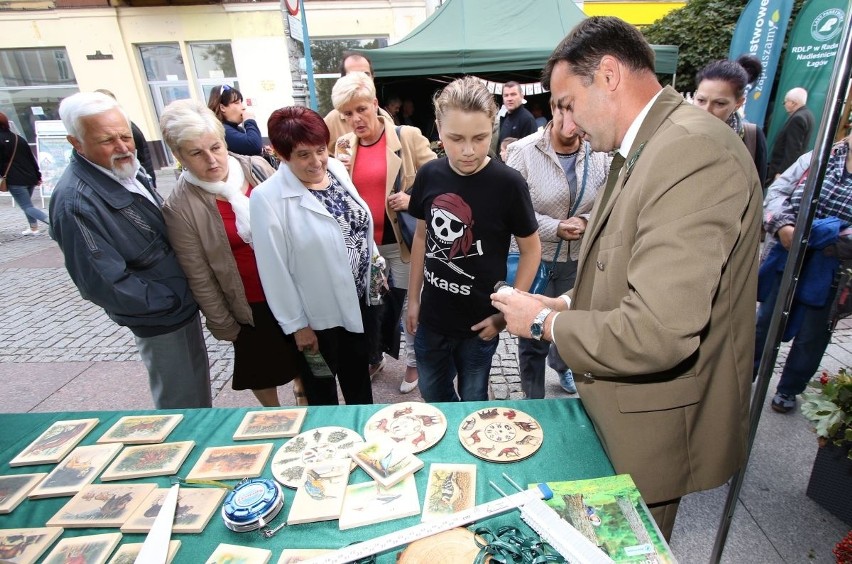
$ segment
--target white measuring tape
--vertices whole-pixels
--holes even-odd
[[[519,492],[469,509],[449,516],[439,521],[427,522],[342,548],[334,552],[307,560],[304,564],[343,564],[405,545],[420,539],[483,519],[501,514],[520,507],[522,511],[522,518],[570,562],[585,564],[609,564],[614,562],[571,525],[564,521],[548,506],[540,500],[552,498],[553,493],[546,484],[538,484],[536,488]],[[549,510],[551,518],[547,518]]]

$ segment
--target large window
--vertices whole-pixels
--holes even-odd
[[[34,122],[42,120],[59,120],[58,107],[62,99],[79,91],[65,48],[35,48],[33,49],[0,49],[0,110],[7,115],[17,131],[31,143],[35,143],[35,131]]]
[[[217,88],[226,83],[239,90],[236,70],[230,42],[212,42],[210,43],[190,43],[189,47],[194,65],[196,79],[203,92],[203,96],[205,103],[209,98],[212,89]]]
[[[311,38],[311,51],[318,103],[318,110],[321,115],[327,114],[333,107],[331,101],[331,91],[339,75],[339,65],[342,53],[347,50],[358,49],[370,49],[387,47],[387,38],[342,39],[315,39]]]

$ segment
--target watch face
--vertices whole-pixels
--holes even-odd
[[[540,339],[543,334],[543,324],[540,322],[534,322],[530,328],[532,338]]]

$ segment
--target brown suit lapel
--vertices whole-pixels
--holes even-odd
[[[641,125],[619,177],[610,195],[604,203],[603,209],[599,209],[602,193],[598,194],[581,249],[580,264],[584,262],[587,253],[593,241],[598,237],[632,172],[634,167],[646,145],[665,120],[677,107],[685,102],[682,96],[673,89],[667,86],[663,90],[655,102]]]

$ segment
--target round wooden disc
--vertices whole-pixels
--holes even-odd
[[[361,436],[356,432],[346,428],[335,426],[327,426],[306,431],[290,439],[278,450],[273,458],[271,466],[273,477],[284,486],[291,488],[297,488],[306,463],[321,462],[326,460],[341,459],[348,459],[350,449],[354,446],[364,442]],[[353,462],[350,469],[354,469],[355,463]]]
[[[539,449],[543,440],[543,431],[536,419],[521,411],[509,408],[495,407],[476,411],[465,418],[460,425],[458,433],[460,440],[465,449],[475,456],[488,461],[504,463],[519,461],[532,455]]]
[[[475,533],[464,528],[456,528],[413,542],[397,556],[397,564],[457,564],[472,563],[481,549],[475,543]],[[479,542],[483,542],[481,536]]]
[[[370,417],[365,426],[364,433],[365,440],[370,441],[386,437],[408,446],[413,454],[426,450],[439,442],[446,432],[447,424],[446,418],[438,408],[430,404],[419,402],[401,402],[384,407]]]

